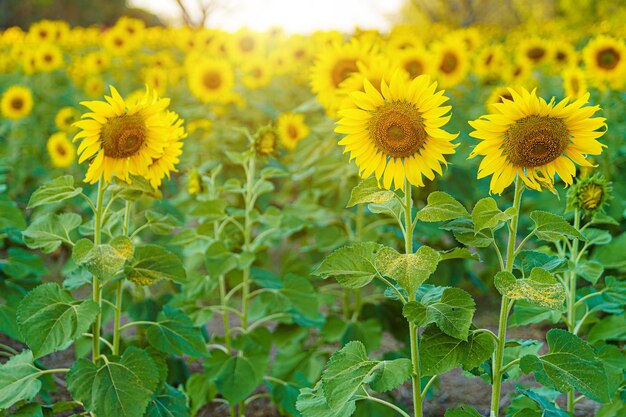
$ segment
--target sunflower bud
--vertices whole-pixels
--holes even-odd
[[[258,156],[268,156],[273,154],[276,152],[278,139],[278,134],[275,128],[270,125],[261,128],[255,133],[254,138],[254,145],[255,151]]]
[[[187,188],[190,195],[195,195],[201,193],[203,190],[203,184],[202,179],[200,173],[196,169],[192,169],[189,173],[188,177]]]
[[[568,192],[568,210],[572,210],[577,209],[581,211],[586,218],[591,218],[598,213],[603,211],[606,204],[611,197],[610,194],[612,190],[611,184],[601,175],[595,174],[596,175],[586,177],[578,181]]]

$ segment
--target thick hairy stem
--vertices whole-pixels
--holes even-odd
[[[97,245],[101,244],[101,231],[103,207],[103,199],[105,188],[103,178],[99,179],[98,186],[96,208],[94,219],[94,244]],[[101,319],[101,313],[99,313],[92,327],[93,340],[92,351],[92,360],[95,364],[100,354],[100,341]],[[99,278],[94,274],[92,281],[92,295],[93,301],[97,303],[101,312],[102,296]]]
[[[568,292],[567,313],[567,320],[568,330],[576,335],[578,328],[576,321],[576,299],[577,277],[575,270],[576,263],[579,257],[578,248],[579,243],[578,239],[573,239],[571,248],[571,255],[570,259],[574,262],[573,268],[569,272]],[[575,406],[575,394],[573,390],[567,392],[567,412],[573,415]],[[577,208],[574,213],[574,226],[578,231],[580,228],[580,221],[581,213]]]

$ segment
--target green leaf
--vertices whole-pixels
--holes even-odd
[[[347,344],[341,349],[332,355],[322,376],[322,385],[326,400],[329,406],[333,409],[341,408],[351,401],[354,394],[358,391],[362,384],[368,383],[374,380],[372,372],[379,362],[368,359],[364,345],[358,341],[354,341]]]
[[[436,222],[453,220],[463,217],[469,217],[469,213],[461,203],[448,194],[440,191],[436,191],[429,194],[427,198],[427,205],[417,213],[416,218],[421,221],[428,222]]]
[[[571,239],[585,240],[584,236],[562,217],[548,212],[536,210],[530,213],[530,217],[534,221],[535,225],[534,234],[540,239],[551,242],[558,242],[564,237]]]
[[[605,317],[591,327],[587,336],[589,343],[595,343],[603,341],[622,341],[626,340],[626,315],[622,314],[620,315],[611,315]]]
[[[77,265],[83,266],[90,272],[105,282],[113,278],[122,268],[126,262],[133,254],[134,248],[129,238],[120,236],[111,240],[109,244],[94,245],[89,239],[82,239],[77,242],[73,248],[72,257],[74,261]]]
[[[439,251],[440,257],[440,261],[452,259],[470,259],[480,261],[480,257],[478,253],[473,253],[467,248],[461,248],[457,247],[452,249],[444,251]]]
[[[118,178],[114,178],[114,183],[110,188],[111,192],[124,200],[131,201],[135,201],[144,196],[156,199],[160,199],[162,196],[160,190],[153,188],[148,180],[141,176],[130,175],[131,182],[129,183]]]
[[[133,417],[143,417],[149,402],[158,383],[158,370],[149,355],[143,350],[133,347],[128,347],[122,357],[111,357],[106,361],[97,365],[84,358],[78,359],[72,367],[67,376],[67,386],[73,398],[83,403],[86,410],[100,416]]]
[[[74,299],[70,293],[61,289],[56,283],[47,283],[37,287],[28,293],[20,303],[17,312],[17,323],[25,341],[32,350],[35,357],[40,357],[61,349],[68,343],[81,337],[95,319],[99,311],[98,304],[90,300],[80,302]]]
[[[225,211],[227,206],[227,202],[222,199],[211,200],[201,201],[192,209],[190,214],[194,216],[200,217],[205,222],[213,222],[221,219],[225,217]]]
[[[359,288],[364,286],[373,280],[377,273],[375,265],[377,254],[383,246],[374,242],[366,242],[340,248],[327,257],[313,273],[325,279],[333,275],[341,285],[348,288]]]
[[[69,175],[59,177],[40,186],[32,195],[28,204],[27,208],[31,209],[42,205],[59,202],[76,196],[82,192],[82,188],[74,186],[74,177]]]
[[[257,387],[262,381],[262,376],[258,376],[252,363],[248,358],[241,356],[232,356],[224,363],[219,372],[216,379],[216,384],[219,391],[230,404],[235,404],[240,402],[247,398]]]
[[[187,417],[190,415],[190,411],[186,404],[187,400],[185,394],[171,386],[166,384],[162,390],[158,394],[154,395],[148,404],[145,417]]]
[[[65,213],[63,214],[49,214],[41,217],[34,221],[23,233],[23,239],[25,244],[32,249],[39,249],[46,253],[50,253],[59,247],[64,242],[73,243],[69,235],[71,231],[77,228],[82,223],[82,219],[78,214],[72,213]]]
[[[398,200],[394,198],[382,204],[370,203],[367,208],[374,214],[383,214],[388,215],[397,219],[401,218],[404,212],[404,209],[402,205]]]
[[[486,197],[477,202],[472,211],[472,220],[474,224],[474,231],[477,232],[484,229],[494,229],[500,222],[504,222],[512,217],[498,208],[495,200],[490,197]]]
[[[371,318],[364,321],[349,322],[341,336],[341,343],[346,344],[352,341],[359,341],[363,343],[367,351],[371,352],[377,349],[380,345],[382,333],[382,327],[380,321],[375,318]]]
[[[469,247],[487,247],[493,243],[493,231],[490,229],[484,229],[475,234],[474,229],[473,221],[467,218],[459,218],[448,223],[440,227],[440,229],[451,231],[458,242]]]
[[[470,332],[467,341],[454,338],[442,332],[435,326],[432,325],[427,327],[422,334],[420,345],[420,359],[422,376],[433,375],[439,375],[457,367],[462,367],[467,370],[477,367],[491,356],[494,349],[493,339],[488,334],[477,331]]]
[[[608,231],[594,228],[588,228],[581,232],[585,237],[587,244],[592,245],[605,245],[610,243],[612,239],[611,235]]]
[[[404,305],[403,310],[403,315],[410,321],[421,327],[434,322],[442,331],[448,335],[458,339],[467,340],[468,334],[475,308],[475,303],[471,296],[464,290],[457,288],[446,288],[437,296],[433,297],[430,291],[422,298],[422,302],[412,301]]]
[[[206,344],[199,327],[195,327],[191,319],[180,311],[169,306],[165,305],[157,320],[157,324],[149,326],[147,333],[147,337],[150,344],[155,348],[165,353],[182,356],[184,354],[194,357],[203,357],[207,355],[207,351]]]
[[[439,253],[433,249],[427,246],[422,246],[413,254],[400,254],[392,248],[386,247],[380,250],[376,257],[376,267],[382,275],[385,275],[393,279],[409,294],[415,294],[420,285],[425,282],[436,269],[440,259]]]
[[[461,407],[457,407],[453,409],[450,409],[445,412],[444,417],[482,417],[482,414],[478,413],[474,408],[463,405]]]
[[[538,404],[543,413],[542,415],[546,417],[569,417],[570,415],[566,411],[561,409],[557,407],[556,401],[553,401],[543,396],[536,392],[531,389],[527,390],[522,389],[521,387],[517,387],[518,391]]]
[[[593,257],[594,260],[602,264],[606,269],[622,269],[626,268],[626,257],[624,257],[624,247],[626,247],[626,233],[623,233],[612,240],[609,244],[599,247],[594,250]]]
[[[565,299],[566,294],[562,284],[558,283],[552,274],[544,269],[540,268],[533,268],[529,277],[524,279],[517,279],[512,273],[504,271],[498,272],[494,278],[494,285],[502,295],[514,300],[525,300],[543,307],[557,310],[561,308]]]
[[[318,298],[314,287],[308,279],[303,277],[297,276],[289,273],[284,280],[284,287],[279,290],[279,293],[285,297],[291,305],[290,310],[294,316],[294,321],[301,322],[300,317],[306,318],[314,320],[318,318],[319,313],[318,308]],[[302,321],[301,325],[305,325],[305,321]]]
[[[0,269],[5,274],[10,277],[21,279],[27,278],[31,276],[38,276],[46,273],[46,268],[41,258],[34,253],[18,247],[11,247],[7,249],[8,259],[3,260],[0,264]]]
[[[212,401],[217,392],[215,385],[215,383],[204,374],[200,374],[194,373],[187,379],[185,391],[189,397],[191,409],[191,415],[195,416],[201,408]]]
[[[22,212],[18,206],[12,201],[1,198],[0,201],[0,231],[3,231],[9,228],[14,228],[20,230],[24,230],[27,226],[26,221]]]
[[[549,353],[540,357],[533,355],[524,356],[521,360],[520,367],[524,373],[533,372],[537,381],[544,385],[555,389],[561,392],[566,392],[573,389],[577,390],[590,399],[600,402],[609,402],[607,383],[607,378],[603,364],[589,345],[577,336],[564,330],[558,329],[553,329],[547,332],[546,338],[549,348]]]
[[[19,402],[25,400],[30,400],[36,396],[41,387],[41,382],[37,379],[40,375],[40,370],[35,367],[33,363],[34,358],[31,351],[26,350],[12,357],[5,363],[0,366],[0,409],[6,409]]]
[[[356,408],[355,401],[349,401],[339,407],[331,407],[328,403],[322,388],[322,382],[320,381],[313,389],[309,388],[303,388],[300,392],[296,405],[297,410],[301,412],[303,417],[350,417],[354,413]]]
[[[346,207],[348,208],[360,204],[370,203],[381,204],[386,202],[394,198],[394,194],[391,190],[382,189],[378,186],[378,182],[375,176],[362,181],[355,187],[353,189],[351,193],[350,199]]]
[[[549,255],[542,252],[531,250],[522,250],[515,256],[514,263],[514,268],[520,270],[525,277],[530,274],[533,268],[540,267],[553,273],[559,272],[563,270],[567,267],[567,259]]]
[[[399,359],[382,361],[373,369],[373,379],[369,384],[372,389],[377,392],[382,392],[389,391],[401,385],[411,377],[412,367],[411,359],[401,358]]]
[[[146,285],[150,285],[161,279],[168,279],[178,283],[184,283],[186,280],[186,273],[181,261],[177,256],[157,245],[145,245],[136,247],[132,261],[124,267],[124,274],[130,281]]]
[[[596,261],[590,261],[585,260],[578,262],[574,270],[578,276],[579,275],[589,282],[595,285],[604,272],[604,268],[603,265]]]
[[[181,222],[170,214],[164,214],[150,210],[145,211],[145,217],[148,223],[149,229],[154,233],[160,235],[168,235],[172,233],[176,228],[181,226]]]
[[[561,313],[560,311],[548,309],[519,299],[514,305],[514,309],[509,322],[511,327],[523,326],[544,321],[548,321],[550,323],[555,324],[559,322],[561,317]]]

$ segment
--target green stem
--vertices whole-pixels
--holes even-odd
[[[568,309],[567,314],[568,330],[575,334],[578,329],[576,322],[576,298],[577,276],[575,270],[579,256],[578,251],[579,239],[574,238],[572,242],[570,259],[574,264],[572,268],[569,272],[568,293],[568,300],[567,305]],[[574,414],[575,400],[574,391],[572,390],[567,392],[567,410],[569,414]],[[578,231],[580,228],[580,220],[581,214],[579,210],[575,208],[574,215],[574,226]]]
[[[116,294],[114,323],[113,342],[113,355],[119,355],[120,335],[120,325],[122,309],[123,296],[123,280],[121,279],[116,282]],[[123,235],[128,236],[130,227],[131,207],[131,201],[125,201],[125,208],[123,224]]]
[[[4,344],[0,343],[0,348],[2,348],[6,350],[8,352],[14,355],[17,355],[18,353],[16,350],[9,346]]]
[[[410,415],[405,412],[401,409],[393,404],[379,398],[371,396],[356,395],[355,398],[356,401],[363,400],[373,401],[386,406],[392,409],[402,416],[405,417],[410,417]]]
[[[503,372],[502,368],[503,364],[504,349],[506,341],[506,335],[508,315],[512,305],[506,296],[502,297],[498,328],[498,337],[496,341],[496,349],[493,364],[493,375],[492,373],[493,384],[490,413],[490,417],[498,417],[499,415],[501,385]],[[511,222],[507,246],[506,265],[506,272],[512,272],[515,255],[515,245],[523,188],[522,180],[517,176],[515,182],[514,200],[513,205],[514,213]]]
[[[419,327],[409,321],[410,351],[413,368],[412,377],[412,383],[414,410],[414,417],[422,417],[423,413],[422,405],[421,384],[420,380],[421,378],[420,366],[418,333]],[[405,254],[413,254],[413,232],[412,209],[413,206],[411,185],[407,179],[405,179],[404,190],[405,188],[404,215],[404,228]],[[416,294],[408,294],[409,301],[415,301]]]
[[[224,335],[226,347],[230,354],[231,348],[231,339],[229,321],[229,315],[227,310],[224,310],[223,315],[223,321]],[[222,306],[226,307],[226,303],[225,299],[226,293],[226,286],[225,279],[224,275],[219,275],[219,281],[220,303]]]
[[[255,174],[256,160],[255,154],[253,152],[250,157],[249,166],[246,171],[247,181],[245,197],[244,234],[244,251],[249,251],[251,242],[251,220],[250,215],[253,208],[253,182]],[[250,284],[249,280],[250,274],[250,265],[243,269],[242,288],[242,327],[245,331],[248,326],[248,316]]]
[[[105,188],[103,178],[101,177],[98,183],[96,210],[94,218],[94,245],[101,245],[101,231],[102,221],[103,199]],[[93,339],[92,350],[92,360],[95,364],[100,354],[100,343],[101,321],[101,313],[98,314],[92,328]],[[102,294],[99,279],[96,275],[93,275],[92,286],[92,295],[93,301],[97,303],[102,312],[101,304]]]

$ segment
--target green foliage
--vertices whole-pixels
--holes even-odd
[[[379,204],[385,203],[394,198],[394,194],[392,191],[379,188],[378,181],[375,177],[371,177],[362,181],[352,190],[349,202],[346,207],[350,208],[358,204],[374,203]]]
[[[565,298],[565,290],[562,284],[558,283],[551,273],[542,268],[532,268],[529,278],[518,279],[511,273],[504,271],[497,273],[494,279],[494,285],[502,295],[514,300],[518,300],[522,299],[546,308],[555,309],[560,309]]]
[[[24,400],[30,400],[36,396],[41,387],[41,382],[38,378],[41,374],[39,370],[33,365],[33,355],[31,351],[26,350],[21,353],[12,357],[5,363],[0,366],[0,409],[4,409]]]
[[[151,401],[153,394],[158,382],[158,369],[148,354],[143,350],[130,346],[121,357],[111,357],[98,366],[86,359],[78,359],[71,369],[67,376],[68,388],[74,399],[81,401],[87,410],[102,416],[137,417],[142,417]]]
[[[51,214],[40,217],[27,228],[23,233],[24,242],[30,249],[39,249],[45,253],[49,253],[55,250],[63,243],[73,244],[69,234],[78,227],[82,223],[82,219],[78,214],[72,213],[65,213],[63,214]]]
[[[104,244],[96,245],[91,241],[87,239],[82,239],[75,243],[72,253],[72,258],[76,264],[84,267],[94,275],[106,281],[111,279],[120,272],[127,260],[133,256],[134,246],[128,238],[120,236],[115,238],[108,244]]]
[[[416,218],[421,221],[428,222],[436,222],[453,220],[463,217],[469,217],[469,214],[462,204],[448,194],[440,191],[437,191],[430,193],[427,199],[427,205],[417,213]]]
[[[313,273],[324,278],[335,277],[340,284],[348,288],[359,288],[364,286],[373,280],[377,273],[376,264],[377,256],[383,246],[373,242],[366,242],[340,248],[327,257]]]
[[[186,280],[186,273],[181,261],[177,256],[157,245],[143,245],[135,247],[134,255],[128,264],[124,268],[124,274],[127,279],[133,282],[141,283],[143,285],[149,285],[161,279],[166,279],[183,284]]]
[[[471,215],[474,226],[474,231],[478,232],[484,229],[494,229],[498,224],[511,218],[511,215],[498,209],[496,201],[489,196],[478,201],[474,207]]]
[[[75,300],[69,292],[63,290],[55,283],[48,283],[39,286],[33,290],[20,302],[17,312],[17,323],[25,341],[31,349],[34,357],[40,357],[64,348],[66,344],[79,338],[89,327],[99,312],[98,304],[90,300],[80,301]]]
[[[558,242],[564,238],[573,239],[585,240],[584,236],[562,217],[548,212],[536,210],[530,213],[530,218],[535,222],[534,234],[540,239],[551,242]]]
[[[147,331],[147,337],[150,344],[155,348],[167,354],[180,355],[186,354],[195,357],[204,357],[208,353],[204,339],[199,328],[194,326],[190,318],[181,312],[166,305],[159,314],[157,322],[149,327]]]
[[[255,365],[247,358],[242,356],[232,356],[226,361],[218,372],[216,380],[216,384],[219,391],[230,404],[235,404],[243,400],[251,394],[262,381],[262,375],[258,375],[255,369]]]
[[[78,195],[82,192],[82,187],[74,187],[74,177],[70,175],[65,175],[48,182],[37,189],[32,195],[28,204],[28,208],[34,208],[43,205],[60,202],[74,197]]]
[[[392,248],[386,247],[381,249],[376,256],[376,267],[382,275],[387,276],[393,279],[410,295],[415,293],[422,283],[424,283],[437,268],[440,258],[439,253],[433,249],[427,246],[422,246],[413,254],[400,254]]]
[[[608,402],[610,399],[607,386],[607,378],[603,364],[591,347],[583,340],[569,332],[558,329],[552,329],[547,334],[546,338],[549,348],[549,353],[543,356],[527,355],[521,359],[520,366],[523,372],[528,373],[533,372],[537,381],[544,385],[563,392],[573,389],[577,390],[592,400],[600,402]]]
[[[459,339],[467,341],[468,334],[475,308],[475,304],[471,296],[463,290],[456,288],[445,288],[441,292],[439,288],[435,288],[425,293],[420,301],[412,301],[404,305],[403,310],[403,314],[408,320],[421,327],[433,323],[437,325],[441,331],[450,336]]]

